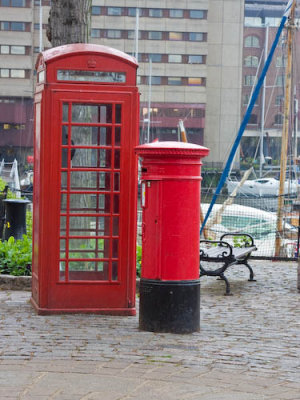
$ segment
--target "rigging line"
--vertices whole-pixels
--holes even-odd
[[[264,65],[262,73],[259,79],[252,96],[250,103],[243,120],[240,126],[237,136],[230,153],[229,157],[225,166],[219,182],[208,209],[201,228],[200,233],[201,234],[204,228],[213,207],[224,185],[227,178],[237,149],[240,143],[241,138],[248,123],[256,100],[258,96],[265,77],[270,65],[282,31],[285,25],[287,19],[289,15],[291,7],[295,0],[289,0],[286,9],[279,26],[274,40],[270,51],[267,59]]]
[[[271,104],[274,93],[275,87],[278,87],[275,85],[278,75],[279,71],[278,67],[276,70],[276,74],[274,80],[274,85],[272,85],[272,87],[271,96],[270,94],[267,110],[265,114],[264,123],[265,124],[266,122],[268,113],[270,109]]]
[[[260,69],[261,64],[265,50],[263,48],[261,54],[260,58],[256,71],[254,82],[252,86],[248,102],[247,106],[247,110],[248,109],[255,87],[255,86],[257,83],[257,79],[258,73]],[[229,176],[230,176],[232,169],[232,164],[229,172]],[[225,156],[228,157],[229,151],[228,149]],[[234,139],[233,139],[230,144],[232,146],[234,143]],[[256,157],[257,156],[255,156],[254,161]],[[258,145],[260,142],[259,140]]]

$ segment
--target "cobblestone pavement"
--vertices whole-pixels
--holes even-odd
[[[227,273],[234,296],[224,296],[225,284],[210,277],[203,277],[201,289],[201,332],[187,335],[159,334],[138,331],[138,317],[118,317],[94,315],[71,315],[37,316],[29,302],[30,292],[0,290],[0,399],[57,399],[61,400],[92,399],[114,400],[149,399],[252,400],[272,399],[279,400],[300,400],[300,295],[296,288],[297,266],[295,262],[287,263],[264,261],[252,261],[257,282],[247,282],[247,270],[240,266],[231,268]]]

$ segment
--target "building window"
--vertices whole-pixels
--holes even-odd
[[[202,78],[190,77],[188,79],[188,85],[191,86],[202,86],[203,84],[203,80]]]
[[[131,17],[136,17],[136,12],[137,8],[133,7],[129,7],[127,10],[127,15]],[[139,9],[139,16],[143,16],[144,12],[144,10],[140,8]]]
[[[92,6],[91,10],[91,14],[94,15],[100,15],[101,13],[101,7],[99,6]]]
[[[204,40],[204,36],[203,33],[195,32],[190,32],[189,35],[189,40],[192,41],[202,41]]]
[[[136,32],[133,30],[129,30],[128,32],[127,30],[128,39],[135,39]],[[138,38],[141,39],[141,32],[139,29],[138,34]]]
[[[250,118],[249,119],[249,124],[256,125],[257,125],[257,122],[258,118],[256,114],[251,114]]]
[[[8,77],[15,78],[25,78],[25,70],[23,69],[0,69],[0,77],[3,78],[10,78]]]
[[[284,96],[280,95],[278,95],[277,97],[276,95],[275,101],[275,105],[280,106],[284,103]]]
[[[14,31],[25,31],[25,23],[23,22],[11,22],[11,30]]]
[[[152,17],[159,18],[163,16],[163,12],[162,9],[149,9],[149,17]]]
[[[183,39],[183,33],[181,32],[169,32],[169,40],[171,40],[178,41]]]
[[[259,42],[259,41],[258,37],[254,36],[247,36],[245,39],[245,47],[258,48],[260,47]]]
[[[0,70],[0,77],[3,78],[8,78],[9,76],[9,69],[3,69],[5,68],[1,69]]]
[[[282,56],[281,57],[277,57],[276,60],[276,67],[286,67],[287,63],[287,58]]]
[[[25,70],[23,69],[12,69],[11,68],[10,73],[11,78],[25,78]]]
[[[151,57],[151,61],[154,62],[161,62],[162,60],[162,54],[154,53],[150,54],[149,55],[149,60]]]
[[[250,94],[245,94],[243,97],[243,105],[246,106],[249,104],[251,96],[250,98]],[[256,106],[258,105],[257,100],[256,100],[254,105]]]
[[[25,7],[25,0],[1,0],[1,6],[6,7]]]
[[[274,121],[275,125],[282,125],[283,123],[283,119],[284,119],[282,114],[276,114],[274,118]]]
[[[0,48],[0,54],[7,54],[22,55],[26,54],[26,50],[25,46],[20,46],[10,45],[12,46],[5,45],[1,45]]]
[[[284,86],[285,76],[283,75],[278,75],[276,79],[275,85],[279,87],[283,87]]]
[[[250,98],[250,94],[245,94],[243,97],[243,105],[247,106],[249,103]]]
[[[114,16],[121,16],[122,14],[122,7],[108,7],[107,10],[107,15]]]
[[[122,34],[121,30],[107,30],[107,38],[110,38],[117,39],[121,38]]]
[[[151,79],[151,85],[160,85],[161,83],[161,77],[159,76],[152,76]],[[147,77],[146,82],[146,84],[149,84],[149,77]]]
[[[168,62],[171,63],[181,63],[182,61],[182,55],[174,54],[169,54],[168,57]]]
[[[190,10],[189,13],[190,18],[203,19],[205,16],[204,11],[202,10]]]
[[[2,55],[3,54],[9,54],[10,50],[9,51],[9,46],[5,45],[1,45],[0,50]]]
[[[189,55],[188,58],[188,63],[193,64],[200,64],[204,63],[203,56],[201,55]]]
[[[10,31],[25,31],[26,29],[26,24],[23,22],[12,22],[4,21],[2,22],[1,23],[1,30]]]
[[[258,57],[256,56],[250,56],[252,55],[248,56],[244,59],[244,66],[249,67],[257,67],[258,65]]]
[[[168,77],[168,85],[180,85],[182,84],[182,80],[181,77]]]
[[[26,46],[16,46],[12,45],[11,48],[11,54],[20,55],[25,55],[26,50],[25,47]]]
[[[148,34],[148,39],[151,40],[161,40],[162,38],[162,32],[156,31],[149,31]]]
[[[128,16],[135,17],[136,17],[136,8],[130,7],[127,9],[127,12]]]
[[[244,85],[247,86],[253,86],[255,83],[255,75],[245,75],[244,78]]]
[[[10,23],[6,21],[2,22],[1,23],[1,30],[8,31],[10,30]]]
[[[100,29],[91,29],[91,37],[94,38],[100,38]]]
[[[170,9],[169,12],[169,17],[172,18],[182,18],[183,16],[183,10],[181,9]]]

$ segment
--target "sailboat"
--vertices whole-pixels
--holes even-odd
[[[280,183],[279,179],[273,178],[261,178],[257,179],[251,180],[246,180],[243,185],[239,187],[238,192],[239,195],[243,195],[249,197],[278,197],[280,193]],[[288,195],[292,197],[297,196],[298,186],[298,182],[297,178],[292,180],[286,180],[284,183],[284,195]],[[227,187],[229,195],[235,190],[239,183],[239,181],[227,180]]]

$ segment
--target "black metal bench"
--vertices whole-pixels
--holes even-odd
[[[228,267],[238,264],[244,264],[250,271],[249,281],[255,281],[254,277],[254,273],[251,267],[248,263],[248,259],[253,251],[257,250],[251,235],[242,233],[225,233],[220,238],[220,240],[200,240],[200,278],[203,276],[212,276],[219,277],[220,279],[225,281],[226,287],[226,291],[225,295],[230,295],[230,285],[228,280],[224,274]],[[221,264],[223,265],[215,269],[206,269],[201,265],[201,261],[211,263]],[[231,237],[232,244],[231,244],[223,239]],[[234,244],[234,239],[239,242],[238,248]]]

